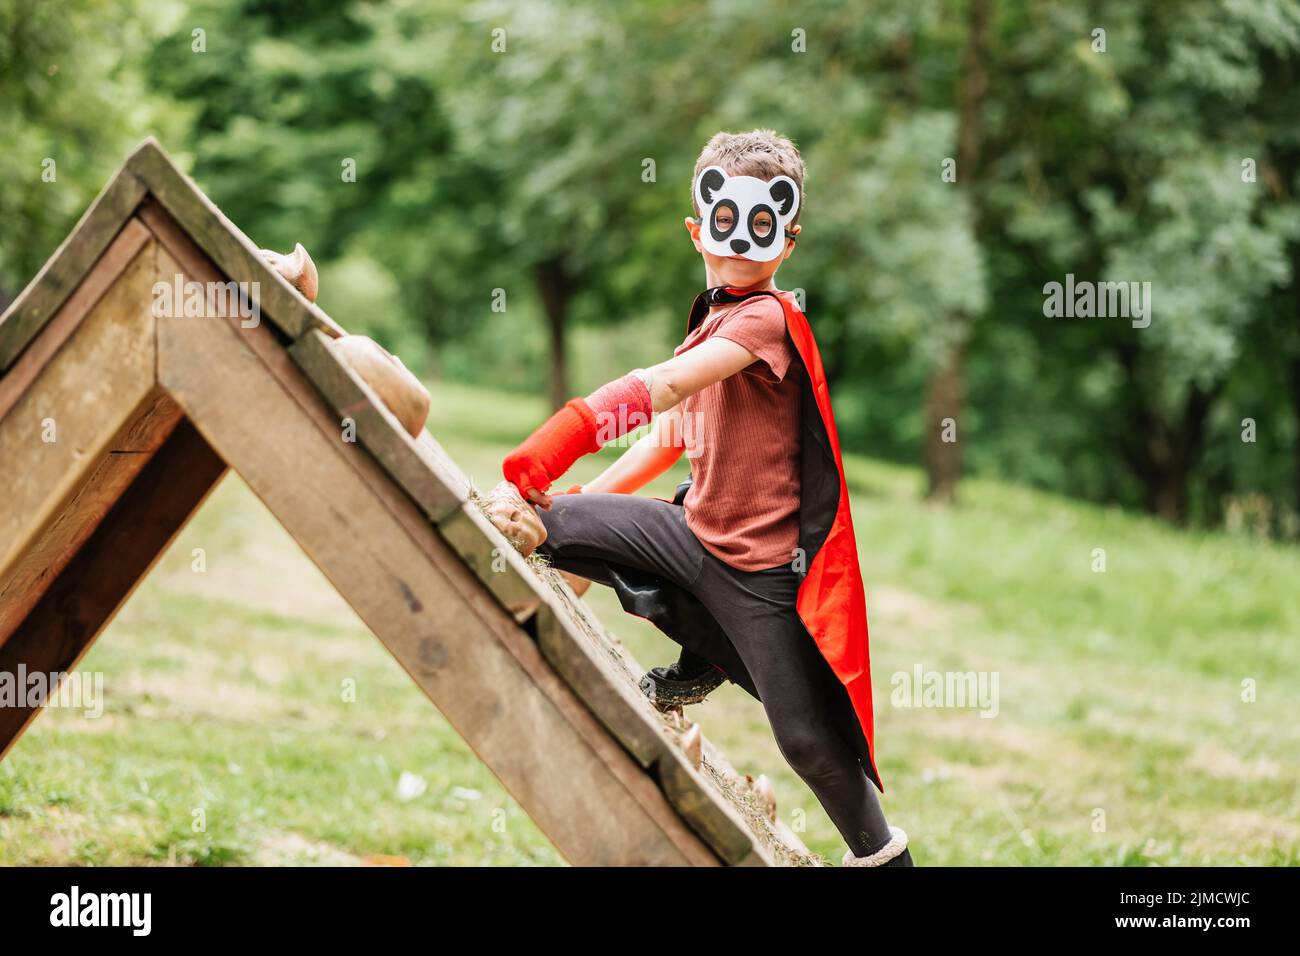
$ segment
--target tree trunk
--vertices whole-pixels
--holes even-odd
[[[955,501],[961,466],[960,441],[965,439],[958,430],[959,415],[964,401],[964,382],[966,346],[960,343],[952,349],[945,364],[936,371],[928,383],[926,397],[926,429],[924,443],[924,455],[928,481],[927,499],[948,502]]]
[[[559,409],[570,397],[568,383],[567,360],[567,317],[572,294],[571,283],[562,259],[554,258],[538,265],[536,269],[536,283],[547,321],[551,358],[551,369],[549,395],[553,409]]]
[[[926,391],[926,430],[924,452],[929,500],[955,502],[961,471],[960,441],[965,437],[958,431],[965,394],[965,371],[971,316],[956,313],[946,320],[961,328],[949,353],[931,377]],[[990,0],[971,0],[968,10],[967,32],[958,97],[960,114],[959,118],[957,160],[957,184],[970,200],[974,218],[973,228],[979,237],[978,201],[972,187],[977,178],[984,131],[981,113],[987,94],[988,78],[986,57],[991,9]]]
[[[1128,456],[1135,473],[1143,485],[1146,506],[1152,514],[1175,525],[1185,525],[1189,516],[1189,494],[1190,478],[1203,453],[1207,425],[1212,407],[1225,385],[1221,381],[1207,391],[1194,386],[1190,388],[1182,410],[1172,422],[1145,403],[1136,415],[1142,438],[1136,450]]]
[[[1291,407],[1296,436],[1293,452],[1294,471],[1293,476],[1294,497],[1293,506],[1300,514],[1300,242],[1292,241],[1290,247],[1291,276],[1289,289],[1284,292],[1282,301],[1286,302],[1290,312],[1291,324],[1289,342],[1291,351],[1288,365]],[[1287,153],[1287,162],[1284,167],[1285,182],[1290,184],[1300,170],[1300,154]]]
[[[1293,359],[1291,365],[1291,396],[1293,415],[1296,428],[1296,439],[1293,451],[1294,473],[1294,508],[1300,514],[1300,355],[1296,355]]]
[[[1156,516],[1172,524],[1181,526],[1187,522],[1187,475],[1176,470],[1171,470],[1157,476],[1157,480],[1149,490],[1149,508]]]

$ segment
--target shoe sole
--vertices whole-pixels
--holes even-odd
[[[640,681],[640,690],[659,711],[667,711],[703,702],[713,690],[717,689],[726,679],[720,674],[715,678],[707,677],[688,682],[677,682],[658,679],[647,673]]]

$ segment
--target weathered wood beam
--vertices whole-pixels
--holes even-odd
[[[469,482],[430,435],[426,442],[409,435],[366,382],[332,350],[333,339],[320,330],[310,329],[289,348],[290,355],[338,414],[340,430],[344,419],[354,421],[357,440],[367,448],[432,521],[437,522],[459,509],[469,496]]]
[[[0,649],[0,673],[16,674],[21,666],[29,673],[66,673],[72,670],[224,473],[225,464],[190,425],[182,422],[149,461],[47,591]],[[0,708],[0,760],[5,755],[40,709],[24,706]]]
[[[78,224],[34,278],[0,318],[0,373],[8,369],[64,302],[113,240],[145,194],[145,187],[130,170],[123,168],[108,183],[84,214]]]
[[[149,231],[136,219],[131,218],[123,226],[103,255],[96,261],[80,283],[28,342],[27,346],[7,370],[0,368],[0,419],[4,418],[21,396],[25,394],[40,373],[119,277],[122,272],[151,239]]]
[[[138,234],[125,229],[118,242],[87,281],[98,293],[82,297],[80,291],[68,300],[67,310],[89,307],[89,313],[61,312],[0,384],[7,406],[0,420],[0,485],[7,498],[0,512],[0,642],[32,605],[139,467],[147,456],[180,416],[174,406],[158,405],[155,394],[155,353],[150,291],[154,274],[152,243],[140,243]],[[22,389],[9,394],[10,375],[25,383]],[[46,335],[59,340],[59,347],[51,355]]]
[[[155,391],[145,398],[126,423],[121,427],[84,481],[59,508],[37,537],[33,537],[21,555],[0,578],[0,647],[72,560],[114,504],[131,484],[182,419],[179,407],[161,391]]]

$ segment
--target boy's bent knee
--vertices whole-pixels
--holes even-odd
[[[582,495],[559,495],[552,499],[552,507],[548,510],[538,508],[537,513],[547,533],[547,539],[538,549],[541,553],[550,554],[580,539],[582,527],[589,521],[594,519],[588,502],[578,502]]]

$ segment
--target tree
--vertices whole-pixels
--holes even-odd
[[[364,288],[341,289],[325,282],[321,301],[337,296],[357,312],[341,317],[410,354],[409,324],[416,322],[433,348],[461,333],[471,320],[463,277],[467,262],[481,271],[486,261],[476,257],[486,239],[480,225],[460,220],[455,197],[492,187],[449,161],[450,129],[442,106],[438,62],[447,55],[439,44],[438,23],[455,12],[451,3],[287,4],[266,0],[225,3],[200,0],[190,5],[169,34],[157,41],[149,67],[152,82],[185,105],[193,118],[181,159],[192,159],[193,173],[228,214],[262,246],[284,248],[302,240],[324,268],[339,261],[351,263],[344,275]],[[204,31],[203,50],[195,49],[194,30]]]
[[[465,214],[480,222],[492,220],[500,246],[493,251],[530,283],[545,316],[551,361],[550,398],[556,408],[570,397],[566,335],[576,313],[597,321],[645,312],[647,291],[661,296],[667,278],[680,274],[686,259],[664,230],[687,213],[693,127],[711,99],[702,88],[682,82],[683,68],[704,45],[690,18],[667,3],[613,7],[606,4],[540,2],[528,4],[480,3],[469,9],[461,22],[447,28],[447,36],[464,54],[454,68],[476,80],[449,88],[447,103],[456,131],[457,159],[495,187],[462,196]]]
[[[165,111],[147,94],[135,68],[136,56],[146,47],[153,8],[124,0],[98,0],[77,4],[56,4],[30,0],[9,0],[0,6],[0,144],[0,224],[0,307],[4,306],[40,268],[129,149],[152,126],[166,123]]]
[[[960,446],[955,430],[960,419],[965,398],[965,369],[970,336],[968,325],[974,316],[959,312],[949,320],[956,330],[927,386],[924,454],[928,483],[927,496],[933,500],[955,501],[961,469]],[[983,117],[988,88],[988,50],[992,12],[990,0],[970,0],[966,16],[966,35],[958,94],[959,121],[956,163],[957,181],[970,197],[974,231],[978,234],[979,193],[977,187],[984,136]]]
[[[1289,273],[1283,252],[1291,217],[1266,210],[1261,192],[1241,181],[1240,157],[1258,137],[1249,116],[1254,103],[1264,96],[1258,66],[1265,49],[1276,43],[1271,20],[1244,9],[1205,2],[1179,10],[1108,5],[1096,16],[1035,4],[1009,25],[1012,43],[994,96],[1017,108],[998,111],[1003,118],[992,135],[1001,171],[988,188],[997,232],[991,241],[1033,265],[1041,286],[1070,273],[1085,281],[1151,282],[1155,312],[1149,328],[1114,319],[1051,319],[1036,325],[1041,347],[1065,358],[1066,381],[1072,381],[1076,414],[1092,416],[1107,459],[1124,461],[1149,510],[1177,523],[1188,518],[1189,484],[1205,450],[1211,416],[1250,330],[1266,318],[1264,302]],[[1113,478],[1104,480],[1111,498],[1123,487]],[[1104,48],[1093,30],[1105,23]],[[1290,3],[1274,7],[1292,18]]]
[[[1267,41],[1262,51],[1260,87],[1264,94],[1253,99],[1252,112],[1264,147],[1256,171],[1259,188],[1278,214],[1300,218],[1300,132],[1294,120],[1300,107],[1300,12],[1293,3],[1271,3],[1252,11],[1269,26],[1260,39]],[[1285,370],[1278,384],[1290,409],[1292,425],[1292,445],[1290,479],[1290,504],[1300,514],[1300,230],[1291,229],[1287,245],[1289,276],[1266,308],[1278,318],[1269,335],[1259,337],[1267,368],[1268,360],[1280,355]]]

